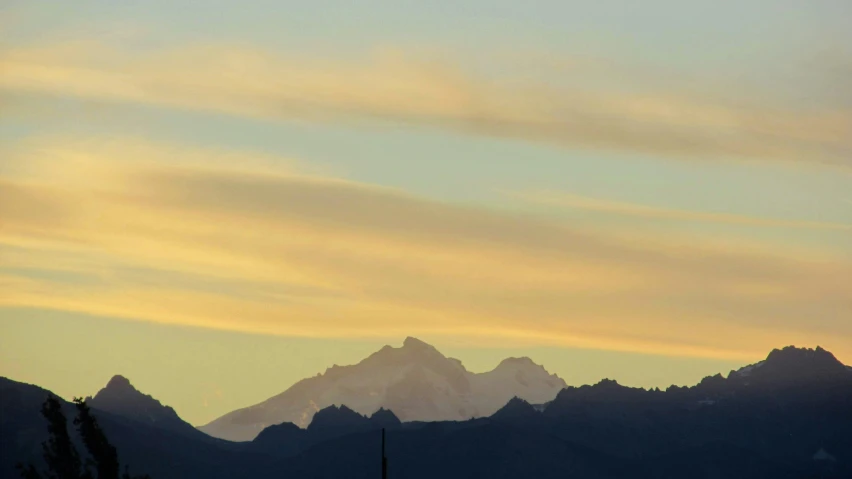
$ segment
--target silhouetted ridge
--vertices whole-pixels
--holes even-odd
[[[272,452],[286,455],[295,453],[308,445],[308,435],[307,431],[292,423],[286,422],[280,424],[267,427],[260,432],[257,437],[252,440],[251,446],[254,451]]]
[[[390,430],[402,428],[402,422],[388,409],[379,409],[369,418],[360,414],[345,406],[329,406],[317,412],[307,429],[302,429],[292,423],[287,422],[267,427],[261,431],[259,435],[251,441],[251,450],[287,455],[302,451],[316,444],[335,438],[375,430],[386,429]]]
[[[620,401],[634,399],[645,395],[651,392],[641,388],[634,388],[621,385],[616,380],[608,379],[604,379],[593,385],[586,385],[579,387],[569,387],[562,390],[557,396],[554,402],[567,399],[597,400],[604,401]]]
[[[400,427],[402,423],[398,417],[391,411],[387,409],[381,408],[374,413],[369,419],[371,427],[390,429]]]
[[[596,384],[591,387],[598,389],[606,389],[613,390],[624,387],[615,380],[605,378],[600,381]]]
[[[506,405],[491,416],[492,420],[502,421],[507,420],[528,420],[539,416],[539,414],[536,410],[533,405],[522,399],[514,396]]]
[[[283,438],[298,437],[305,431],[294,424],[288,422],[275,425],[273,425],[266,428],[255,438],[253,442],[261,442],[269,440],[272,438],[278,439]]]
[[[579,387],[568,387],[562,390],[553,401],[548,404],[544,411],[545,416],[553,418],[568,415],[576,415],[593,408],[602,408],[607,411],[618,411],[627,408],[639,407],[643,408],[658,402],[668,395],[673,397],[675,394],[664,393],[658,390],[648,390],[641,388],[626,387],[611,379],[604,379],[594,385],[586,385]]]
[[[156,399],[137,390],[125,376],[115,375],[110,380],[105,387],[92,397],[86,397],[87,404],[94,409],[108,412],[132,420],[149,424],[158,428],[170,430],[184,434],[207,439],[208,437],[189,424],[182,420],[172,408],[164,405]]]
[[[814,349],[788,346],[781,349],[773,349],[764,361],[731,372],[729,379],[737,383],[746,384],[781,385],[805,384],[810,382],[848,380],[851,376],[848,368],[835,358],[832,353],[818,346]]]
[[[760,373],[768,373],[776,370],[792,376],[818,376],[823,377],[847,373],[846,367],[836,359],[832,353],[818,346],[814,349],[798,348],[789,346],[780,350],[774,349],[767,357],[764,367],[760,369]]]
[[[94,397],[87,398],[87,403],[92,407],[122,415],[144,413],[149,416],[163,416],[178,417],[172,408],[163,405],[156,399],[137,390],[128,379],[120,375],[114,375],[105,387],[98,392]]]
[[[121,375],[114,375],[107,384],[105,388],[106,390],[119,391],[137,391],[132,385],[129,380],[125,377]]]
[[[728,380],[720,374],[717,374],[712,376],[708,376],[702,379],[700,383],[694,387],[695,391],[702,394],[714,396],[724,393],[728,387]],[[690,388],[684,388],[687,390]]]
[[[765,361],[733,372],[730,377],[708,376],[692,387],[671,386],[664,391],[627,387],[607,379],[593,385],[565,388],[542,413],[531,412],[528,402],[508,396],[490,417],[439,422],[405,422],[389,434],[390,477],[458,479],[467,477],[559,479],[569,477],[589,479],[757,479],[852,479],[852,377],[827,351],[784,348],[770,354]],[[382,424],[392,422],[397,415],[373,402],[368,407],[349,404],[322,409],[308,430],[289,423],[268,426],[250,443],[207,442],[99,411],[98,419],[126,461],[160,479],[204,479],[301,477],[365,479],[379,477],[378,446]],[[48,391],[0,378],[0,477],[16,477],[14,462],[39,460],[41,438],[32,432],[45,429],[39,409]],[[443,379],[423,389],[422,374],[435,378],[435,372],[416,362],[394,372],[404,379],[391,385],[414,385],[408,397],[433,399],[452,390]],[[388,383],[377,383],[373,368],[364,370],[351,382],[334,385],[343,389],[360,387],[368,397]],[[491,386],[514,382],[515,368],[499,374],[472,377]],[[302,393],[311,408],[327,389],[296,389],[289,394]],[[125,381],[118,380],[111,391],[130,390]],[[798,374],[809,381],[778,382]],[[376,411],[368,418],[358,412]],[[416,372],[415,383],[407,373]]]
[[[344,405],[339,406],[333,405],[318,411],[314,416],[307,430],[325,428],[361,427],[369,424],[369,419]]]

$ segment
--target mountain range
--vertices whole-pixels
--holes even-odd
[[[321,374],[300,381],[285,391],[259,404],[231,412],[198,429],[212,436],[233,441],[251,441],[267,426],[289,422],[305,428],[318,410],[333,405],[344,405],[361,414],[371,414],[381,408],[392,410],[402,421],[451,421],[490,416],[515,396],[537,404],[552,400],[566,385],[564,381],[527,358],[507,358],[491,371],[480,373],[469,372],[459,360],[445,357],[435,347],[409,336],[400,348],[387,346],[353,366],[333,366]]]
[[[771,351],[764,361],[705,379],[693,386],[650,390],[626,387],[609,378],[592,385],[561,388],[552,400],[538,404],[513,396],[489,416],[447,421],[401,421],[393,409],[379,408],[366,415],[342,403],[319,409],[305,428],[288,421],[266,427],[251,441],[235,442],[212,438],[189,426],[170,408],[134,388],[126,378],[117,376],[88,401],[103,429],[133,472],[149,473],[154,479],[177,478],[379,477],[381,428],[387,431],[390,477],[414,478],[515,477],[553,478],[708,479],[803,479],[807,478],[844,479],[852,478],[852,371],[826,350],[788,347]],[[0,377],[0,477],[14,477],[15,461],[38,461],[47,428],[38,410],[50,391]],[[64,402],[70,430],[73,405]],[[404,354],[405,347],[382,350]]]

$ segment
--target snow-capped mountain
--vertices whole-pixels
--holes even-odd
[[[563,380],[527,358],[511,358],[503,361],[493,370],[482,374],[467,371],[459,360],[445,357],[434,347],[409,336],[400,348],[386,346],[354,366],[332,366],[324,373],[300,381],[282,393],[254,406],[234,411],[198,429],[212,436],[237,441],[250,441],[268,426],[289,421],[303,428],[308,425],[317,411],[332,405],[344,405],[361,414],[370,415],[382,408],[388,409],[403,421],[461,420],[492,415],[515,396],[532,403],[544,403],[553,399],[566,384]]]

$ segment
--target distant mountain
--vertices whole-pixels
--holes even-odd
[[[719,449],[718,443],[749,453],[733,455],[752,464],[774,463],[775,470],[816,467],[813,457],[821,450],[833,456],[835,451],[844,451],[844,463],[852,478],[852,372],[826,350],[788,347],[770,352],[765,360],[730,373],[727,378],[720,375],[708,377],[693,387],[671,387],[664,391],[625,387],[612,380],[605,380],[593,386],[570,387],[560,392],[543,412],[556,435],[603,452],[638,458],[681,450],[683,454],[700,455]]]
[[[402,422],[388,409],[379,409],[369,416],[345,405],[332,405],[317,412],[305,429],[289,422],[268,426],[253,441],[237,443],[186,434],[179,428],[160,427],[169,415],[150,401],[139,399],[120,378],[116,380],[118,389],[131,397],[117,402],[137,406],[118,410],[119,414],[93,409],[109,439],[117,447],[121,462],[130,464],[132,472],[147,472],[155,479],[223,479],[231,477],[270,479],[279,477],[348,478],[378,477],[381,427],[387,430],[390,477],[459,479],[468,477],[552,479],[566,477],[621,479],[852,479],[852,372],[824,349],[787,348],[773,351],[762,361],[727,374],[707,377],[695,386],[648,390],[626,387],[611,379],[592,385],[565,388],[544,407],[513,397],[489,417],[445,422]],[[0,477],[15,477],[14,464],[19,461],[39,461],[47,426],[38,411],[49,391],[0,377]],[[73,415],[73,405],[64,402],[69,422]]]
[[[493,414],[490,418],[495,421],[506,422],[531,422],[537,420],[541,417],[541,413],[532,405],[526,401],[515,396],[503,407]]]
[[[771,351],[765,360],[730,372],[727,378],[720,374],[706,377],[696,385],[691,387],[672,386],[664,391],[657,389],[650,390],[622,386],[615,380],[605,379],[596,384],[564,388],[543,410],[544,415],[553,418],[565,415],[575,415],[584,411],[586,407],[592,405],[596,410],[613,409],[622,414],[632,408],[641,408],[645,410],[664,409],[677,405],[686,409],[704,408],[739,401],[772,398],[774,404],[785,401],[820,400],[837,388],[843,389],[852,384],[852,369],[844,365],[829,352],[819,347],[815,349],[797,348],[791,346]]]
[[[812,383],[846,381],[852,373],[852,369],[844,365],[831,353],[820,347],[815,349],[797,348],[789,346],[782,349],[774,349],[765,360],[731,372],[728,377],[729,381],[745,386],[750,385],[768,387],[782,387],[786,385],[799,385]]]
[[[142,393],[133,386],[128,379],[120,375],[116,375],[93,397],[86,398],[87,403],[94,409],[105,411],[128,419],[144,423],[151,426],[195,437],[203,438],[207,437],[190,424],[182,420],[172,408],[162,404],[151,396]]]
[[[381,409],[368,418],[344,406],[330,406],[317,412],[307,428],[303,429],[291,423],[284,423],[265,428],[245,449],[249,451],[271,453],[277,455],[290,455],[307,449],[315,445],[335,438],[353,434],[384,429],[393,430],[402,428],[402,422],[389,410]]]
[[[208,437],[202,434],[188,435],[152,425],[150,421],[137,421],[101,410],[93,409],[93,413],[110,441],[117,449],[121,463],[129,465],[131,473],[148,473],[154,479],[181,478],[218,478],[239,477],[238,470],[251,476],[269,469],[272,457],[249,455],[240,451],[240,445]],[[19,462],[31,462],[43,466],[41,443],[47,439],[47,424],[40,412],[41,406],[51,392],[38,386],[17,382],[0,376],[0,478],[19,477],[14,465]],[[78,450],[85,450],[73,424],[76,411],[73,404],[62,400],[63,410],[68,422],[68,429]]]
[[[291,422],[301,427],[308,425],[316,411],[334,404],[343,404],[362,415],[369,415],[381,408],[389,409],[402,421],[430,421],[461,420],[492,415],[515,395],[533,403],[544,403],[553,399],[565,385],[564,381],[527,358],[512,358],[504,360],[492,371],[477,374],[467,371],[460,361],[445,357],[434,347],[409,336],[400,348],[387,346],[353,366],[334,366],[322,374],[300,381],[282,393],[254,406],[232,412],[198,429],[212,436],[235,441],[251,441],[266,427],[284,422]]]

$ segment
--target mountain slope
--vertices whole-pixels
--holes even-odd
[[[289,421],[301,427],[307,427],[316,411],[334,404],[343,404],[362,415],[369,415],[381,408],[390,409],[401,421],[427,421],[460,420],[491,415],[515,396],[537,404],[549,401],[565,386],[565,382],[527,358],[513,358],[505,360],[493,370],[485,373],[470,373],[458,360],[446,357],[432,346],[409,336],[400,348],[385,347],[353,366],[334,366],[322,374],[300,381],[284,392],[257,405],[232,412],[198,429],[212,436],[235,441],[250,441],[266,427]]]
[[[401,421],[389,410],[381,409],[368,418],[344,406],[331,406],[317,412],[309,426],[305,430],[291,423],[284,423],[268,427],[261,432],[245,449],[252,452],[262,452],[278,456],[291,456],[312,446],[332,439],[366,431],[391,430],[401,429],[402,425]]]
[[[191,436],[158,427],[144,421],[137,421],[101,410],[93,409],[93,413],[110,442],[117,448],[120,463],[129,465],[131,473],[146,473],[157,479],[180,478],[219,478],[238,477],[242,472],[253,476],[268,468],[272,458],[241,453],[239,445],[209,438],[204,440],[201,433]],[[42,469],[43,465],[41,443],[47,439],[47,424],[40,412],[41,406],[51,392],[38,386],[17,382],[0,376],[0,477],[5,478],[19,477],[14,464],[32,462]],[[86,451],[72,421],[77,413],[73,404],[60,399],[68,424],[68,430],[77,449],[82,452]]]
[[[549,430],[556,436],[607,453],[636,458],[659,456],[661,462],[674,461],[678,454],[691,455],[706,466],[730,470],[745,466],[813,470],[823,467],[813,458],[823,451],[835,460],[832,467],[841,468],[852,476],[852,373],[829,353],[819,348],[815,350],[789,347],[771,352],[764,361],[741,369],[725,378],[720,375],[709,377],[692,387],[671,387],[664,391],[624,387],[607,379],[595,385],[564,389],[544,411]],[[710,459],[712,450],[745,451],[732,454],[729,459],[740,463],[726,463],[724,468]]]
[[[729,375],[728,380],[744,386],[750,384],[755,386],[770,387],[782,387],[786,385],[799,385],[811,383],[845,381],[852,377],[852,369],[842,364],[833,354],[818,346],[814,349],[802,348],[790,346],[781,349],[775,349],[769,353],[766,359],[755,364],[733,371]]]
[[[128,379],[117,374],[93,397],[87,397],[86,401],[93,409],[100,410],[154,427],[171,431],[181,434],[199,438],[210,438],[188,423],[182,420],[172,408],[162,404],[151,396],[142,393],[133,386]]]
[[[378,410],[369,418],[343,405],[324,408],[306,429],[287,423],[269,427],[252,443],[236,443],[192,437],[158,425],[159,421],[136,420],[97,409],[92,409],[111,442],[116,446],[122,463],[130,464],[132,472],[146,472],[156,479],[311,477],[315,478],[376,477],[382,428],[387,428],[390,477],[440,477],[447,479],[474,477],[566,477],[652,479],[802,479],[808,477],[846,479],[852,476],[852,374],[825,351],[788,348],[771,353],[761,365],[726,377],[714,375],[689,388],[671,387],[665,391],[627,388],[611,380],[577,388],[566,388],[541,412],[522,399],[511,399],[493,416],[463,421],[401,423],[389,410]],[[49,391],[0,377],[0,477],[15,477],[14,462],[40,461],[40,442],[46,438],[46,423],[38,411]],[[72,432],[73,405],[63,402]]]

